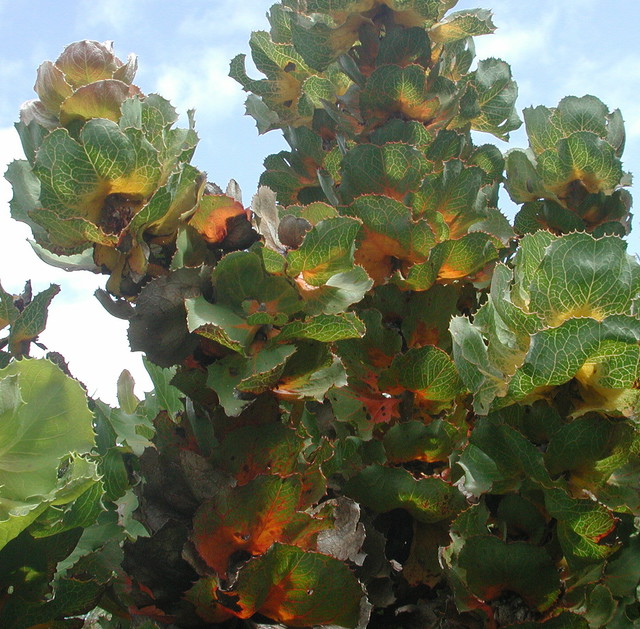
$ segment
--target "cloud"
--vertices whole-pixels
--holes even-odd
[[[177,30],[178,34],[184,37],[205,39],[209,41],[215,41],[219,36],[227,40],[232,33],[247,35],[251,30],[263,30],[269,27],[265,14],[272,4],[272,0],[246,0],[240,4],[235,0],[219,0],[212,3],[206,8],[199,7],[197,11],[186,16],[179,25]]]
[[[640,84],[640,56],[636,52],[618,57],[613,63],[608,58],[590,57],[581,55],[576,58],[572,71],[563,84],[568,93],[574,93],[580,95],[591,93],[597,96],[611,109],[620,108],[626,121],[631,121],[626,127],[628,137],[638,138],[640,134],[640,103],[637,97],[637,91],[631,87]]]
[[[554,28],[557,22],[557,10],[546,14],[536,24],[535,30],[528,24],[522,24],[522,17],[510,16],[508,12],[493,15],[497,28],[496,32],[489,36],[483,36],[475,39],[476,51],[479,58],[496,57],[504,60],[513,65],[534,58],[548,58],[550,54],[550,45]]]
[[[51,350],[58,351],[63,354],[68,362],[71,373],[85,384],[90,396],[99,398],[113,405],[117,405],[117,380],[122,370],[126,369],[130,371],[137,385],[136,392],[139,397],[152,388],[150,379],[142,363],[140,353],[132,353],[129,348],[126,334],[127,324],[124,320],[115,319],[107,313],[93,296],[93,290],[87,290],[70,298],[65,295],[64,286],[62,291],[54,300],[50,308],[46,331],[41,336],[41,341]],[[74,276],[81,274],[86,275],[86,272],[74,272]],[[95,278],[95,284],[102,283]]]
[[[198,118],[226,116],[238,112],[245,97],[240,86],[228,76],[230,56],[226,50],[215,48],[210,48],[190,58],[183,58],[181,65],[164,65],[159,67],[154,89],[171,101],[182,112],[193,108],[197,110]]]
[[[104,277],[87,272],[67,272],[45,265],[35,254],[27,241],[31,234],[27,226],[10,218],[9,202],[12,196],[11,185],[2,177],[0,181],[0,232],[2,236],[2,255],[0,259],[0,280],[7,291],[15,294],[21,292],[26,280],[32,280],[34,292],[39,292],[53,283],[61,285],[61,292],[54,299],[50,308],[47,328],[40,338],[48,349],[58,351],[65,356],[74,375],[87,385],[90,393],[112,404],[116,404],[116,384],[118,376],[123,369],[128,369],[138,383],[138,394],[151,389],[150,379],[142,365],[140,355],[131,353],[126,338],[126,323],[109,315],[92,295],[95,289],[105,284]],[[0,128],[0,171],[4,173],[8,164],[14,159],[23,159],[23,153],[15,128]]]
[[[128,0],[81,0],[78,13],[78,26],[82,29],[89,29],[101,26],[104,26],[117,31],[121,31],[135,23],[139,3]]]

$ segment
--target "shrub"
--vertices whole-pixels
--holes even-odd
[[[131,349],[145,352],[155,391],[138,401],[126,372],[119,381],[119,409],[85,398],[78,384],[50,361],[29,359],[29,346],[43,329],[55,287],[37,296],[1,294],[0,322],[9,327],[1,377],[0,480],[0,621],[9,629],[44,627],[363,627],[614,628],[636,627],[640,613],[638,380],[640,376],[639,265],[625,250],[631,201],[620,159],[625,138],[621,115],[593,96],[565,97],[555,108],[535,107],[523,111],[530,147],[502,154],[494,144],[476,144],[482,133],[504,139],[522,124],[514,108],[517,90],[506,62],[492,58],[473,64],[473,37],[494,31],[488,10],[448,12],[456,0],[343,0],[336,2],[286,0],[270,9],[270,30],[251,35],[252,60],[263,78],[248,77],[243,56],[232,59],[230,73],[249,94],[246,105],[260,132],[281,128],[291,149],[268,157],[252,207],[243,207],[233,181],[224,193],[189,162],[197,141],[191,115],[188,129],[175,128],[176,111],[159,95],[145,95],[134,85],[135,59],[123,64],[104,43],[78,41],[38,70],[37,99],[23,108],[17,127],[28,159],[10,165],[13,217],[29,224],[42,257],[67,267],[91,265],[110,276],[99,298],[110,313],[128,320]],[[498,209],[501,186],[520,207],[512,225]]]

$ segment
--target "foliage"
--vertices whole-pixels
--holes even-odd
[[[567,97],[555,108],[533,107],[523,113],[530,146],[503,154],[494,144],[474,144],[482,131],[504,140],[521,124],[514,107],[518,89],[504,60],[474,60],[473,37],[494,31],[488,10],[449,12],[456,0],[341,0],[333,2],[284,0],[269,12],[270,30],[251,35],[252,62],[264,78],[248,77],[242,54],[231,61],[231,74],[248,93],[247,108],[261,132],[281,128],[291,149],[269,157],[251,208],[243,207],[234,181],[224,193],[189,162],[197,141],[190,113],[188,129],[173,128],[178,116],[167,101],[134,87],[135,59],[123,64],[105,43],[77,42],[38,69],[37,99],[23,107],[17,127],[28,159],[11,164],[12,216],[31,225],[38,254],[50,264],[107,273],[107,290],[97,296],[110,313],[128,320],[131,348],[144,351],[155,391],[140,402],[125,371],[119,382],[119,409],[85,398],[78,384],[49,361],[25,358],[43,327],[55,286],[34,298],[0,293],[0,323],[9,329],[0,380],[0,623],[9,629],[85,627],[442,627],[622,629],[639,625],[640,432],[638,422],[640,266],[626,251],[631,201],[620,159],[625,135],[621,116],[593,96]],[[497,206],[502,185],[520,207],[512,226]]]

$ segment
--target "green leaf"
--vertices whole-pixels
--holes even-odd
[[[524,116],[530,145],[537,158],[538,164],[537,171],[551,194],[572,203],[570,186],[577,180],[591,193],[604,192],[610,195],[621,182],[623,174],[619,157],[623,142],[624,132],[622,123],[615,113],[609,114],[606,106],[597,98],[587,95],[580,98],[570,96],[561,100],[557,108],[538,107],[525,109]]]
[[[365,332],[365,327],[362,321],[353,313],[346,313],[342,315],[320,315],[304,321],[294,321],[285,325],[277,337],[278,341],[293,339],[309,339],[328,343],[351,338],[361,338]]]
[[[470,119],[472,129],[490,133],[501,139],[508,140],[509,132],[519,128],[522,123],[517,114],[515,106],[518,91],[515,81],[513,81],[509,65],[502,60],[492,58],[479,61],[477,69],[471,76],[469,86],[477,100],[480,114]]]
[[[212,278],[216,291],[216,303],[212,303],[201,297],[186,300],[188,329],[217,342],[244,355],[262,325],[283,325],[291,315],[302,309],[301,299],[290,281],[283,277],[269,274],[265,270],[261,256],[253,251],[238,251],[224,257],[215,268]]]
[[[116,180],[131,172],[135,166],[137,156],[135,148],[130,138],[124,133],[116,123],[105,119],[100,118],[90,120],[83,126],[80,137],[88,158],[92,164],[96,173],[103,179]]]
[[[599,542],[616,529],[616,519],[613,513],[600,504],[589,499],[574,499],[560,489],[547,489],[545,493],[545,505],[550,515],[558,520],[558,539],[569,564],[572,568],[579,568],[589,563],[599,563],[618,549],[619,545],[615,544],[611,545]]]
[[[481,490],[482,494],[492,488],[494,493],[503,493],[519,488],[526,479],[531,479],[545,486],[551,486],[552,482],[545,467],[542,453],[522,433],[501,421],[497,414],[479,418],[470,438],[470,445],[465,449],[460,464],[465,470],[465,485],[469,481],[471,491]]]
[[[47,360],[22,359],[0,370],[0,381],[2,385],[2,428],[0,432],[0,545],[4,545],[23,530],[50,503],[64,494],[71,496],[73,486],[79,487],[93,476],[94,472],[86,470],[87,475],[74,476],[82,466],[70,462],[65,473],[63,463],[74,452],[87,454],[95,444],[91,418],[84,392],[80,385]],[[39,403],[44,399],[48,400],[46,405]]]
[[[139,457],[146,448],[152,446],[151,438],[154,433],[153,425],[150,419],[139,412],[143,409],[138,408],[138,413],[130,414],[121,409],[113,409],[100,400],[96,400],[95,413],[97,422],[103,424],[114,433],[118,444],[124,446]]]
[[[152,396],[157,402],[160,408],[168,412],[173,419],[184,410],[183,397],[183,393],[170,383],[176,372],[176,368],[163,368],[159,367],[144,357],[142,359],[145,368],[151,379],[153,386]]]
[[[585,233],[568,234],[552,243],[545,252],[545,256],[538,268],[530,286],[530,310],[540,315],[549,325],[554,326],[570,317],[590,317],[601,320],[609,315],[629,313],[632,302],[636,295],[640,284],[640,265],[630,256],[626,255],[626,242],[616,237],[607,237],[596,239]]]
[[[370,276],[378,283],[384,283],[394,272],[398,266],[403,267],[417,261],[424,262],[435,242],[435,237],[429,224],[423,220],[413,221],[410,208],[402,203],[388,197],[377,195],[362,195],[342,212],[362,221],[355,258],[356,263],[362,265]]]
[[[94,524],[104,508],[101,501],[104,493],[101,482],[95,481],[77,498],[69,504],[60,506],[49,506],[32,524],[29,529],[29,533],[35,537],[48,537],[77,527],[87,528]]]
[[[361,266],[355,266],[351,270],[335,274],[328,279],[324,285],[317,287],[312,286],[311,290],[302,291],[303,305],[304,311],[310,315],[325,314],[337,314],[345,311],[353,304],[360,302],[372,286],[373,281]]]
[[[506,169],[507,175],[505,186],[512,200],[517,203],[522,203],[530,201],[534,201],[545,196],[546,188],[534,163],[527,152],[520,149],[514,149],[509,151],[506,157]]]
[[[417,190],[427,169],[427,162],[422,153],[414,147],[404,144],[398,143],[379,146],[371,144],[358,145],[351,149],[344,157],[342,163],[343,177],[340,191],[349,198],[353,198],[363,194],[382,194],[401,201],[406,193]]]
[[[5,291],[0,284],[0,330],[8,325],[13,323],[20,314],[20,310],[14,305],[14,296]]]
[[[637,340],[640,336],[640,323],[633,317],[611,316],[600,322],[589,318],[569,319],[556,328],[545,330],[537,334],[522,366],[514,375],[509,385],[508,399],[522,399],[539,387],[563,384],[575,376],[587,387],[607,389],[631,389],[640,372],[640,360]],[[607,405],[606,394],[602,392],[605,396],[601,403]],[[611,401],[615,404],[615,397]]]
[[[343,562],[323,554],[308,552],[296,547],[276,543],[263,556],[253,559],[241,569],[231,600],[234,613],[241,618],[249,618],[258,612],[278,622],[284,622],[291,626],[304,626],[332,624],[347,628],[355,628],[359,623],[361,601],[363,594],[360,584],[347,566]]]
[[[610,194],[619,183],[623,174],[620,161],[616,157],[613,147],[593,133],[587,132],[580,132],[559,140],[553,149],[546,150],[538,156],[538,168],[541,176],[548,188],[559,196],[564,192],[566,186],[574,180],[581,180],[589,192],[596,192],[603,191]]]
[[[384,125],[376,129],[371,135],[370,139],[372,144],[381,145],[391,142],[398,142],[411,145],[421,149],[426,150],[432,145],[434,139],[425,126],[416,121],[405,121],[398,119],[392,119]]]
[[[208,367],[207,384],[217,393],[220,402],[229,416],[237,416],[244,408],[250,404],[254,396],[275,386],[282,375],[287,361],[297,349],[292,345],[283,345],[263,350],[248,358],[237,356],[230,356],[217,361]],[[240,394],[240,391],[252,394],[248,396]]]
[[[84,150],[80,144],[71,138],[66,129],[56,129],[45,138],[37,154],[34,171],[42,181],[41,202],[46,208],[63,212],[67,211],[67,217],[74,216],[68,214],[67,208],[82,208],[80,216],[92,218],[97,222],[100,202],[99,195],[100,180]]]
[[[353,270],[353,258],[356,236],[360,228],[360,222],[352,218],[337,217],[321,221],[317,224],[307,233],[301,246],[297,249],[290,252],[287,257],[287,269],[290,276],[295,277],[301,274],[305,282],[314,287],[323,285],[335,275]]]
[[[295,431],[278,422],[238,427],[230,431],[213,451],[213,460],[216,466],[232,475],[240,486],[258,476],[270,473],[284,478],[298,470],[298,457],[303,447],[302,441]]]
[[[339,358],[331,354],[326,345],[313,341],[299,344],[296,353],[288,363],[274,392],[286,399],[313,399],[317,401],[322,401],[327,392],[333,387],[344,387],[347,383],[346,373],[343,365]]]
[[[448,43],[469,37],[492,33],[496,30],[491,18],[492,16],[491,11],[484,9],[471,9],[455,12],[450,14],[441,22],[435,25],[429,29],[429,35],[432,40],[439,43]]]
[[[202,336],[243,354],[253,340],[260,326],[249,324],[245,318],[222,305],[212,304],[202,296],[192,299],[187,299],[185,303],[187,311],[187,321],[189,332],[195,331]]]
[[[449,228],[448,238],[459,238],[468,232],[469,227],[485,216],[484,212],[479,212],[476,203],[484,177],[483,171],[477,167],[465,167],[461,161],[455,160],[446,161],[442,172],[427,176],[420,189],[414,196],[412,202],[415,211],[422,215],[429,221],[433,213],[438,212]]]
[[[388,460],[393,463],[398,463],[418,460],[428,462],[447,461],[454,448],[457,432],[453,426],[442,420],[435,420],[426,425],[420,421],[413,420],[393,425],[384,436],[383,443]]]
[[[546,464],[551,474],[559,474],[567,471],[585,469],[611,454],[617,449],[627,450],[630,446],[632,430],[625,422],[612,422],[596,413],[587,414],[561,426],[551,435],[545,455]]]
[[[435,402],[451,402],[463,389],[457,371],[453,362],[444,351],[433,346],[425,346],[418,348],[411,348],[407,352],[396,357],[389,368],[380,379],[380,386],[391,393],[397,393],[405,389],[415,392],[420,400]]]
[[[431,46],[429,36],[422,27],[410,27],[408,28],[396,28],[388,31],[381,41],[376,60],[376,66],[382,66],[388,64],[395,64],[403,67],[414,63],[427,67],[431,59]]]
[[[30,212],[37,208],[39,204],[41,185],[40,181],[34,173],[32,168],[27,160],[14,160],[9,165],[5,173],[5,178],[11,183],[13,190],[13,196],[10,203],[11,215],[14,219],[25,222],[33,227],[33,223],[30,218]]]
[[[10,571],[21,568],[8,578],[14,591],[0,613],[0,621],[5,629],[24,629],[35,626],[45,626],[52,629],[78,629],[83,621],[79,618],[93,609],[113,574],[100,565],[100,559],[113,570],[117,565],[117,545],[113,546],[98,559],[95,556],[79,565],[69,577],[58,571],[51,587],[50,583],[57,565],[61,566],[76,545],[80,533],[77,529],[48,539],[36,540],[26,535],[19,538],[13,546],[6,546],[5,551],[3,565]],[[46,596],[53,589],[55,597]],[[19,544],[20,552],[14,547]]]
[[[76,252],[93,243],[114,247],[118,242],[118,237],[113,234],[107,234],[99,227],[90,221],[82,218],[64,218],[57,212],[39,208],[31,217],[38,226],[46,231],[49,241],[48,246],[53,252],[62,254]]]
[[[458,240],[446,240],[434,246],[430,253],[428,261],[414,264],[406,274],[406,278],[398,280],[399,285],[416,290],[428,290],[437,279],[446,281],[458,279],[478,273],[490,262],[496,259],[498,255],[498,247],[502,245],[497,238],[481,232],[467,234]]]
[[[605,570],[605,583],[614,596],[620,597],[633,595],[640,581],[640,576],[637,569],[638,563],[640,560],[640,539],[636,536],[631,539],[619,552],[608,561]]]
[[[294,314],[300,310],[300,299],[292,284],[285,278],[268,274],[264,268],[262,259],[258,254],[252,251],[238,251],[226,255],[217,265],[212,275],[212,282],[216,289],[216,303],[228,305],[237,310],[238,314],[242,313],[251,314],[258,311],[267,313],[273,316],[281,314]]]
[[[480,330],[465,317],[454,317],[451,322],[450,329],[453,341],[453,356],[457,370],[466,388],[474,394],[474,407],[479,414],[486,414],[495,398],[506,391],[503,371],[490,360],[487,346]]]
[[[569,137],[572,133],[585,132],[590,132],[602,138],[606,137],[608,109],[597,97],[586,95],[582,97],[569,96],[562,99],[556,108],[549,108],[542,106],[527,108],[524,111],[525,122],[530,144],[536,155],[555,146],[560,139]]]
[[[114,501],[122,497],[129,487],[129,475],[127,470],[122,452],[117,448],[109,448],[101,457],[99,461],[99,471],[102,477],[102,481],[104,488],[105,498],[110,501]]]
[[[429,477],[416,479],[407,471],[401,468],[384,467],[380,465],[370,465],[349,480],[346,486],[346,493],[355,500],[377,512],[382,513],[399,508],[405,509],[420,522],[432,523],[450,519],[466,506],[466,501],[458,489],[438,477]]]
[[[497,598],[506,590],[516,593],[524,599],[527,604],[541,611],[548,609],[555,601],[560,593],[560,581],[557,569],[545,549],[525,542],[504,542],[493,536],[484,535],[471,537],[466,540],[458,559],[460,567],[466,571],[466,581],[472,592],[482,600],[492,600]]]
[[[135,382],[131,374],[128,370],[123,370],[118,378],[117,385],[117,393],[118,403],[122,411],[129,415],[134,414],[140,403],[140,401],[134,393]]]
[[[323,71],[342,54],[348,51],[358,38],[358,29],[365,19],[357,13],[350,15],[344,23],[336,27],[332,27],[321,21],[306,20],[299,14],[296,19],[291,20],[291,40],[296,50],[308,65],[316,70]]]

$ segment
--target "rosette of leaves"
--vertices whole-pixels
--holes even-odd
[[[139,88],[132,84],[137,70],[137,58],[132,53],[124,64],[114,53],[112,43],[85,40],[68,45],[55,62],[44,61],[38,69],[34,87],[39,99],[28,101],[22,105],[18,131],[31,149],[36,150],[38,142],[35,138],[44,132],[36,127],[53,129],[59,126],[69,127],[92,118],[105,118],[117,121],[122,103],[129,97],[140,94]],[[28,138],[32,138],[34,145],[29,145]]]
[[[38,344],[38,336],[45,329],[47,317],[47,309],[53,298],[59,291],[59,286],[52,285],[44,291],[34,296],[31,287],[31,283],[27,282],[22,293],[18,295],[12,295],[8,293],[0,286],[0,330],[8,327],[8,334],[5,338],[0,340],[0,368],[7,366],[12,357],[19,358],[30,355],[31,343]]]
[[[27,159],[13,162],[6,173],[13,186],[12,215],[32,227],[36,251],[42,257],[64,268],[89,268],[111,274],[108,287],[113,294],[134,294],[145,277],[159,274],[161,268],[168,266],[175,249],[174,242],[181,215],[193,209],[202,191],[204,176],[188,164],[197,142],[192,115],[187,129],[173,128],[178,115],[166,100],[156,95],[145,96],[131,83],[137,65],[133,56],[125,66],[113,55],[110,46],[84,40],[68,46],[56,62],[45,62],[39,69],[36,87],[40,100],[31,102],[23,108],[18,128]]]
[[[590,410],[632,415],[636,402],[635,388],[638,375],[638,322],[634,304],[640,289],[640,269],[636,260],[627,254],[625,242],[614,236],[594,237],[585,233],[575,233],[557,237],[542,230],[523,238],[511,268],[502,264],[496,266],[487,303],[478,310],[472,323],[467,318],[457,318],[452,323],[455,357],[465,383],[475,395],[474,402],[476,410],[481,413],[517,402],[528,403],[537,399],[553,399],[555,388],[571,381],[574,385],[567,411],[578,415]]]
[[[596,236],[607,234],[625,235],[629,230],[629,210],[631,206],[631,195],[621,187],[630,184],[630,176],[623,172],[620,159],[625,143],[624,123],[619,110],[610,111],[597,97],[587,95],[580,98],[571,96],[563,98],[555,109],[541,106],[524,109],[524,116],[529,142],[528,150],[515,149],[509,152],[506,163],[506,188],[513,200],[522,206],[515,220],[515,230],[521,234],[530,233],[539,229],[546,229],[557,234],[573,231],[586,231]]]
[[[459,459],[462,487],[472,495],[494,494],[495,506],[490,514],[477,507],[474,519],[465,515],[446,555],[453,582],[459,582],[459,595],[470,607],[487,600],[504,602],[505,591],[516,592],[530,609],[547,612],[555,606],[583,612],[598,627],[615,618],[622,623],[634,601],[631,589],[619,588],[611,581],[638,533],[632,523],[640,511],[640,495],[636,481],[640,462],[640,434],[635,417],[638,402],[639,324],[634,304],[640,290],[640,265],[626,253],[626,244],[616,236],[595,237],[582,232],[556,237],[543,229],[524,238],[511,266],[496,265],[487,302],[474,315],[473,322],[460,316],[451,322],[454,359],[464,383],[473,394],[474,409],[480,416]],[[522,564],[536,564],[536,587],[523,578]],[[508,536],[501,541],[491,535],[491,526],[504,526]],[[555,568],[560,556],[568,569],[559,579]],[[636,569],[629,580],[640,578]],[[475,565],[484,556],[482,569]]]
[[[520,125],[514,106],[517,91],[507,64],[496,59],[482,60],[472,72],[473,36],[492,32],[494,28],[487,10],[463,11],[444,16],[455,2],[411,2],[407,3],[347,2],[329,6],[289,3],[274,6],[270,14],[271,31],[253,34],[252,47],[254,63],[268,78],[253,81],[242,71],[242,55],[233,60],[230,73],[250,92],[246,109],[257,119],[259,131],[281,126],[292,150],[267,157],[261,183],[275,191],[285,214],[300,214],[300,208],[317,202],[333,205],[341,215],[360,219],[362,226],[357,239],[355,259],[379,285],[393,280],[407,289],[426,290],[435,282],[447,283],[466,277],[481,277],[485,267],[514,234],[497,207],[497,192],[505,162],[494,146],[474,147],[469,130],[482,130],[503,138]]]

